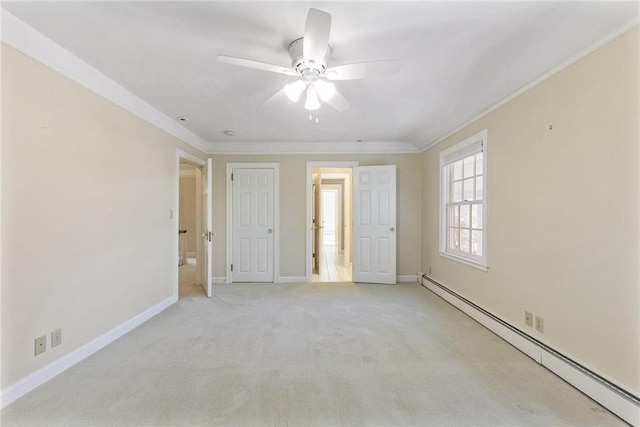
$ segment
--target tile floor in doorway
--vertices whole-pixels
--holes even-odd
[[[351,263],[344,260],[344,252],[335,246],[325,246],[323,249],[320,260],[319,274],[312,274],[312,282],[352,282],[352,270]]]
[[[196,258],[187,258],[186,263],[179,267],[179,298],[192,297],[205,297],[206,295],[202,286],[197,283]]]

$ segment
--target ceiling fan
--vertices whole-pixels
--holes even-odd
[[[290,68],[254,60],[222,55],[217,56],[217,61],[225,63],[300,77],[300,79],[287,85],[272,98],[283,92],[292,102],[297,102],[306,91],[305,108],[312,111],[321,108],[320,99],[340,112],[346,110],[349,106],[347,100],[336,90],[335,85],[329,81],[351,80],[388,75],[398,72],[401,63],[396,60],[385,60],[364,62],[328,67],[328,61],[331,56],[329,41],[331,26],[331,14],[312,8],[308,12],[303,38],[292,41],[288,49],[292,64]]]

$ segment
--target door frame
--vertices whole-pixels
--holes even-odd
[[[280,281],[279,270],[279,260],[280,250],[279,243],[280,229],[279,225],[280,213],[280,197],[279,174],[279,163],[233,163],[231,162],[226,164],[226,260],[225,264],[226,274],[226,283],[231,284],[232,280],[231,268],[233,235],[232,237],[232,224],[233,218],[232,206],[233,200],[231,175],[234,169],[273,169],[274,173],[274,221],[273,228],[274,232],[273,241],[274,246],[273,261],[273,283],[277,283]]]
[[[309,283],[312,279],[312,275],[313,267],[311,258],[313,253],[312,242],[313,238],[312,207],[312,187],[313,183],[312,174],[313,168],[351,168],[359,166],[359,161],[306,161],[306,168],[306,244],[305,267],[305,280]]]
[[[180,173],[180,159],[196,164],[201,168],[207,163],[207,160],[191,154],[178,148],[177,147],[176,152],[175,174],[174,181],[174,203],[173,218],[174,222],[173,233],[173,258],[174,260],[173,265],[174,277],[173,296],[177,302],[178,299],[179,291],[179,268],[178,264],[179,260],[179,199]],[[213,278],[213,271],[209,272],[209,276]],[[201,262],[205,260],[197,260]]]

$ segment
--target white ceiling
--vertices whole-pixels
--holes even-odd
[[[233,143],[239,147],[259,144],[267,151],[277,143],[296,143],[290,146],[336,147],[336,143],[351,143],[359,140],[392,149],[417,150],[435,142],[511,94],[639,16],[639,2],[304,2],[146,2],[3,2],[1,7],[88,63],[171,118],[188,117],[183,125],[209,143],[210,152]],[[287,45],[303,35],[306,15],[311,6],[332,14],[331,46],[333,53],[328,66],[372,60],[399,59],[403,65],[398,75],[335,83],[352,106],[341,114],[324,105],[319,111],[319,124],[310,123],[303,105],[283,100],[267,106],[260,105],[293,77],[216,62],[217,54],[243,57],[290,67]],[[235,136],[225,136],[224,130],[234,130]]]

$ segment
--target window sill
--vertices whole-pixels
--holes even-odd
[[[483,264],[464,258],[460,257],[444,252],[439,252],[440,256],[446,258],[459,262],[482,271],[487,272],[489,268],[487,265]]]

